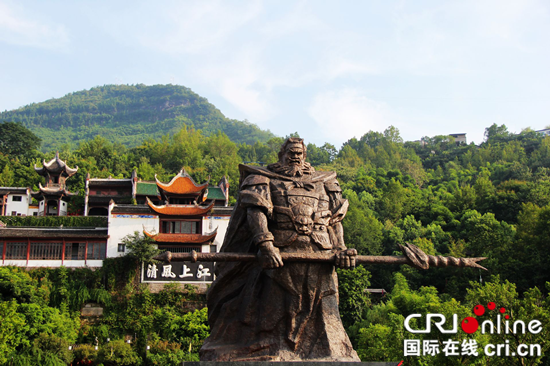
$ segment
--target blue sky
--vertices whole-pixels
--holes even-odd
[[[507,125],[510,131],[519,132],[524,128],[542,129],[550,124],[550,3],[543,1],[470,0],[458,1],[177,1],[0,1],[0,111],[9,110],[103,84],[179,84],[190,88],[218,107],[226,117],[249,121],[280,136],[298,132],[307,142],[341,144],[370,130],[382,131],[390,125],[396,126],[405,140],[416,140],[424,136],[466,132],[469,141],[482,142],[484,129],[494,123]]]

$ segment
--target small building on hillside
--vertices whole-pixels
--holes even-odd
[[[550,136],[550,129],[548,128],[546,129],[545,129],[534,131],[541,135],[546,136]]]
[[[466,133],[457,133],[453,134],[450,134],[448,135],[455,138],[455,143],[458,145],[465,145],[467,144]]]

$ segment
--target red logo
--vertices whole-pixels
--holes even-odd
[[[467,333],[472,334],[476,332],[479,328],[479,323],[477,319],[473,317],[467,317],[462,320],[461,325],[462,330]],[[474,314],[479,317],[485,315],[486,311],[485,307],[479,304],[474,306],[473,311]],[[490,311],[496,310],[496,304],[493,302],[489,302],[487,305],[487,309]],[[503,314],[507,311],[503,306],[499,310],[500,313]],[[509,315],[505,315],[505,319],[509,319],[510,317]]]

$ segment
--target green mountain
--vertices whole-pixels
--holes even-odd
[[[269,131],[262,130],[252,123],[228,119],[212,104],[186,87],[175,85],[158,85],[148,86],[140,84],[137,85],[107,85],[69,94],[61,98],[48,100],[41,103],[34,103],[16,110],[0,113],[0,121],[21,122],[43,140],[42,150],[47,151],[59,149],[64,143],[74,147],[79,141],[88,140],[100,135],[114,142],[119,142],[131,148],[148,138],[157,139],[166,134],[172,134],[185,125],[202,130],[206,136],[221,130],[234,142],[252,144],[257,141],[265,142],[274,135]]]

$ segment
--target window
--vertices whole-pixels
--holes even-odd
[[[6,245],[6,255],[5,259],[19,260],[23,259],[24,261],[27,257],[27,243],[25,242],[8,242],[4,245]]]
[[[100,260],[105,259],[105,253],[106,243],[104,242],[89,242],[88,244],[87,255],[87,259],[90,260]]]
[[[12,196],[12,201],[15,202],[22,202],[22,196]]]
[[[124,253],[125,251],[125,246],[127,245],[123,244],[120,244],[119,242],[118,247],[118,252],[120,253]]]
[[[32,243],[31,241],[30,247],[29,260],[62,260],[62,255],[63,243],[50,243],[38,242]]]
[[[180,233],[195,234],[200,232],[200,221],[163,221],[161,231],[163,233]]]
[[[1,240],[0,243],[0,258],[2,258],[3,254],[3,248],[4,244]]]
[[[194,199],[190,198],[169,198],[168,201],[169,204],[192,204],[194,203]]]
[[[85,251],[86,243],[84,242],[75,242],[71,243],[66,243],[65,255],[65,259],[68,260],[84,260],[85,258]]]
[[[193,251],[193,250],[197,252],[201,252],[201,247],[169,247],[161,246],[158,248],[162,251],[169,251],[173,253],[189,253]]]
[[[17,211],[12,211],[11,214],[11,216],[17,216]]]

